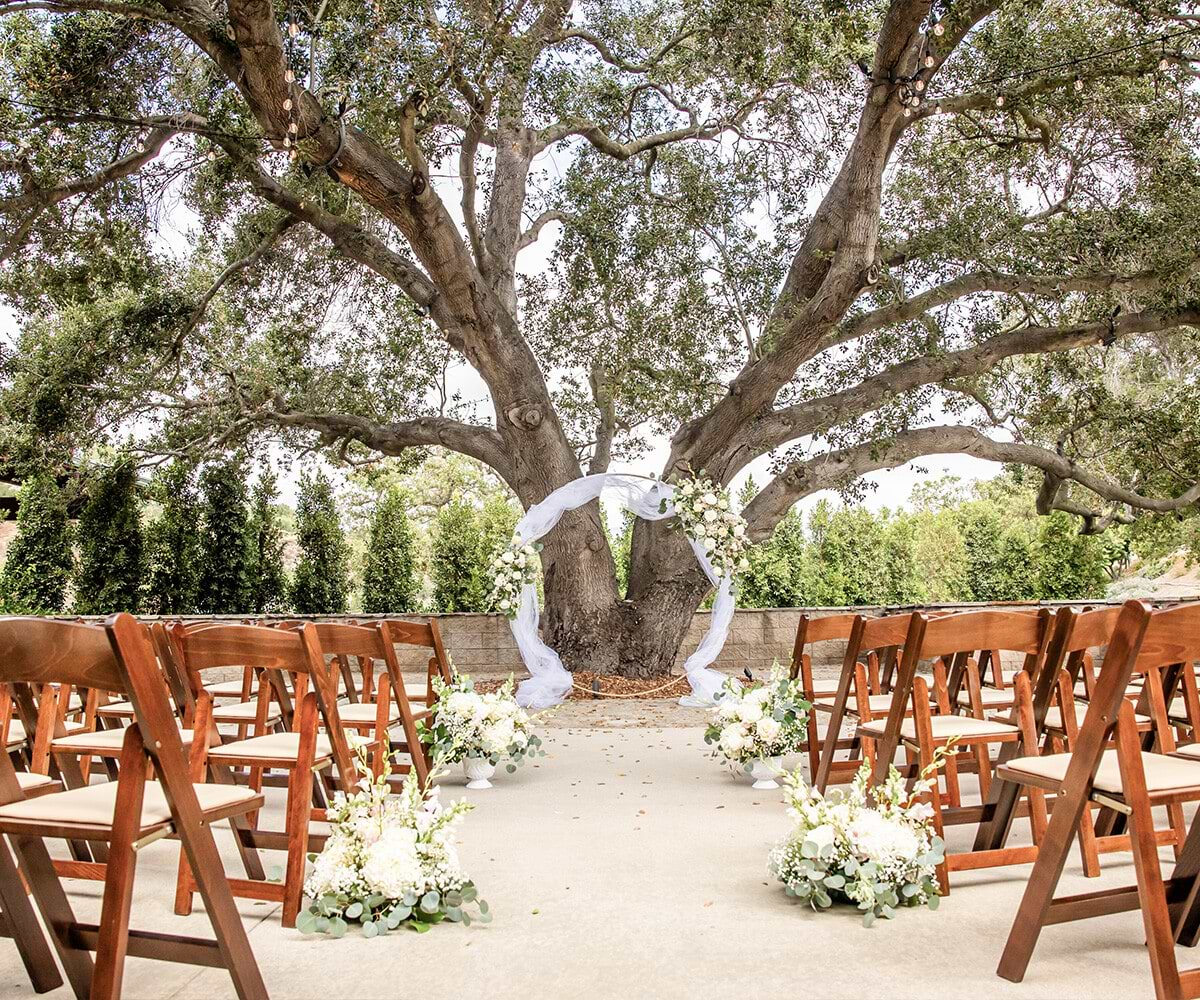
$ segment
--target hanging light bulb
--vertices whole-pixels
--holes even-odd
[[[283,107],[285,111],[290,111],[293,106],[293,101],[289,96],[283,103]]]
[[[294,82],[295,78],[294,71],[289,67],[285,72],[285,81],[289,83]]]
[[[933,25],[932,31],[935,35],[941,37],[945,32],[945,28],[944,23],[938,22]]]
[[[1081,77],[1076,77],[1074,81],[1074,88],[1077,92],[1084,90],[1084,83]]]
[[[1158,67],[1159,71],[1167,71],[1170,67],[1170,62],[1165,56],[1159,60]]]
[[[995,102],[995,106],[998,108],[1004,107],[1005,99],[1003,95],[997,95]]]
[[[290,122],[288,127],[290,133],[294,134],[298,134],[298,123],[294,121]]]
[[[941,115],[943,112],[943,107],[940,102],[935,105],[934,113],[937,115]]]
[[[299,33],[299,26],[297,22],[293,21],[288,24],[288,33],[290,37],[295,38]]]
[[[935,64],[936,60],[932,54],[927,54],[924,59],[924,66],[927,68],[933,68]]]
[[[283,139],[283,145],[285,149],[290,147],[291,143],[290,136],[285,135]]]
[[[917,92],[922,92],[926,86],[925,81],[921,80],[916,80],[914,83],[914,87]]]
[[[208,160],[211,162],[215,162],[217,158],[216,151],[210,150],[208,154]]]

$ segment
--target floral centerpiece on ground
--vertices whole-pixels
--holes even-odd
[[[728,490],[719,486],[701,473],[697,478],[687,478],[673,481],[675,516],[680,526],[690,538],[703,547],[717,577],[731,576],[749,569],[749,562],[746,556],[749,545],[746,522],[742,516],[733,509]],[[667,502],[663,501],[660,509],[665,512]]]
[[[442,808],[436,786],[425,795],[415,775],[410,774],[399,793],[390,792],[387,766],[378,777],[361,777],[355,794],[336,793],[326,814],[332,830],[321,853],[308,856],[313,866],[304,887],[311,906],[299,914],[296,927],[303,933],[324,933],[341,938],[352,922],[361,924],[364,936],[373,937],[404,926],[421,932],[444,920],[469,925],[473,919],[468,909],[474,905],[481,923],[491,921],[489,908],[461,867],[452,839],[455,829],[472,806],[461,800]],[[365,748],[357,749],[361,772],[369,773]]]
[[[431,748],[431,756],[440,764],[451,764],[471,758],[482,758],[494,766],[506,760],[506,768],[510,773],[528,758],[544,754],[540,740],[532,731],[530,715],[517,704],[513,694],[515,681],[511,676],[497,691],[485,693],[477,692],[470,677],[460,675],[452,685],[435,677],[433,687],[436,698],[430,720],[420,720],[418,727],[422,741]]]
[[[767,683],[747,688],[734,678],[728,680],[715,708],[711,709],[711,721],[705,732],[705,743],[713,746],[713,756],[722,759],[735,769],[749,770],[754,761],[763,761],[797,751],[803,742],[810,703],[804,699],[802,683],[789,677],[787,671],[776,664]]]
[[[847,791],[836,790],[827,796],[806,785],[798,772],[784,776],[788,814],[797,824],[789,836],[772,850],[767,867],[784,884],[787,894],[809,903],[815,909],[829,908],[835,900],[853,903],[863,912],[863,925],[870,926],[877,917],[890,918],[900,906],[926,905],[934,910],[939,903],[936,869],[944,857],[944,842],[934,833],[931,822],[932,807],[921,798],[932,785],[945,754],[941,750],[931,766],[923,771],[911,792],[896,767],[891,767],[886,782],[870,789],[871,767],[864,763]]]
[[[494,553],[491,563],[493,584],[489,599],[490,606],[512,619],[517,616],[524,586],[535,582],[539,563],[540,544],[523,544],[515,537],[510,544],[499,549]]]

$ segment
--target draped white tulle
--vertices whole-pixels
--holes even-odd
[[[627,510],[647,520],[665,519],[674,515],[673,487],[668,483],[629,474],[608,473],[585,476],[565,485],[528,510],[515,529],[516,540],[527,545],[546,535],[557,523],[565,511],[576,509],[606,493],[616,496]],[[536,587],[530,583],[523,588],[518,614],[509,623],[530,676],[518,686],[517,701],[526,707],[545,708],[562,702],[572,687],[571,676],[556,653],[542,641],[538,633],[539,611]],[[681,699],[681,704],[697,706],[713,705],[725,681],[724,676],[709,667],[723,647],[734,612],[733,577],[717,578],[702,545],[691,539],[692,548],[711,583],[717,588],[709,629],[695,652],[685,662],[684,669],[693,693]]]

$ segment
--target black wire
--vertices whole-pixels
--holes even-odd
[[[978,84],[993,84],[1012,79],[1019,79],[1057,69],[1068,68],[1085,64],[1129,51],[1157,45],[1164,45],[1170,39],[1200,34],[1200,27],[1184,29],[1161,35],[1146,41],[1131,43],[1105,50],[1100,50],[1091,54],[997,76],[978,80]]]

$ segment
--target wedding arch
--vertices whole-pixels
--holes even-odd
[[[584,476],[561,487],[528,510],[515,528],[513,548],[531,545],[550,531],[566,511],[576,509],[606,494],[615,496],[626,510],[646,520],[661,520],[677,515],[677,487],[668,482],[632,474],[604,473]],[[557,653],[541,640],[538,629],[540,612],[535,582],[527,579],[521,587],[515,611],[509,623],[530,677],[520,683],[516,699],[525,707],[544,708],[563,702],[572,687],[572,679]],[[689,533],[689,541],[704,572],[716,590],[710,627],[696,650],[685,661],[684,670],[693,693],[680,699],[681,704],[695,706],[713,705],[725,682],[725,676],[710,667],[725,643],[734,610],[733,567],[723,564],[719,573],[704,543]]]

